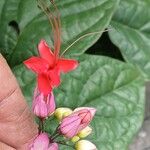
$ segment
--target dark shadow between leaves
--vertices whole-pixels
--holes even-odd
[[[91,47],[86,51],[87,54],[98,55],[102,55],[114,58],[119,60],[124,61],[123,57],[118,47],[115,46],[111,41],[107,32],[104,32],[98,41]]]
[[[18,23],[14,20],[11,21],[7,24],[14,29],[19,36],[20,30]]]

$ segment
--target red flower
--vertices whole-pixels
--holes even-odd
[[[25,61],[24,62],[24,63],[26,66],[37,74],[38,87],[40,91],[41,92],[45,95],[47,95],[51,92],[53,88],[59,86],[60,82],[60,74],[61,72],[66,73],[70,71],[75,69],[78,65],[78,62],[75,60],[70,59],[60,58],[56,55],[54,55],[50,48],[48,46],[45,40],[41,40],[38,46],[40,57],[36,57],[34,56]]]

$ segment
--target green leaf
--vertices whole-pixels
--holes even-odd
[[[49,43],[53,47],[52,41],[51,28],[46,17],[37,7],[36,0],[0,0],[0,40],[1,38],[0,45],[0,51],[7,57],[8,61],[11,66],[19,65],[22,61],[26,59],[32,55],[36,55],[37,53],[36,46],[41,38],[45,38]],[[108,25],[115,9],[119,1],[120,0],[91,0],[93,1],[87,0],[57,0],[56,3],[60,11],[62,23],[62,51],[66,49],[69,45],[81,36],[87,33],[95,31],[103,31]],[[77,43],[68,51],[67,55],[79,55],[83,53],[89,47],[100,37],[100,34],[87,37]],[[16,27],[8,25],[11,21],[15,21],[17,23],[20,30],[20,33],[16,37]],[[10,37],[10,28],[15,30],[13,34],[11,29],[12,34]]]
[[[139,72],[136,68],[131,65],[115,60],[110,58],[97,56],[84,55],[79,57],[80,65],[76,70],[72,72],[62,76],[62,82],[60,87],[54,90],[57,104],[57,107],[70,107],[73,109],[77,107],[87,106],[92,107],[96,107],[97,111],[95,118],[92,123],[93,131],[93,135],[88,137],[91,141],[97,145],[98,149],[103,150],[126,150],[133,137],[141,126],[143,120],[145,93],[145,89]],[[30,91],[30,93],[26,93],[26,90],[29,89],[30,80],[32,84],[33,76],[29,75],[30,73],[26,70],[24,68],[20,69],[21,66],[17,66],[14,71],[17,76],[21,86],[25,94],[27,94],[27,98],[31,97],[33,91]],[[34,87],[34,85],[31,86]]]
[[[122,0],[118,9],[111,22],[112,29],[109,33],[111,39],[114,44],[119,47],[126,61],[127,61],[134,64],[134,65],[138,66],[143,73],[143,75],[150,79],[150,28],[150,21],[149,23],[150,17],[150,0]]]

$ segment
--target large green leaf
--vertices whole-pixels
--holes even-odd
[[[119,47],[125,59],[129,62],[130,62],[139,67],[142,72],[150,79],[150,20],[150,0],[122,0],[118,9],[112,21],[111,22],[112,29],[109,33],[111,39],[113,43]]]
[[[0,0],[0,40],[1,38],[0,45],[0,49],[3,54],[7,57],[10,65],[13,66],[20,64],[24,60],[28,58],[29,56],[37,54],[36,45],[42,37],[48,40],[50,45],[52,45],[52,40],[50,40],[51,28],[46,17],[37,7],[36,0]],[[78,38],[86,33],[97,31],[101,31],[105,29],[109,23],[113,13],[119,1],[119,0],[76,0],[57,0],[56,2],[60,10],[62,23],[62,51]],[[68,54],[73,55],[81,54],[89,47],[99,38],[100,34],[98,35],[88,37],[79,42],[68,51]],[[17,23],[20,30],[20,32],[17,37],[17,31],[16,26],[12,25],[12,21]]]
[[[136,133],[140,127],[143,120],[144,104],[144,95],[145,95],[143,82],[141,78],[138,70],[134,67],[125,63],[115,60],[110,58],[97,56],[84,55],[79,57],[80,64],[77,70],[62,76],[62,82],[61,86],[57,89],[55,89],[55,95],[58,107],[64,106],[68,107],[75,108],[79,106],[89,106],[97,108],[97,113],[92,123],[93,129],[93,133],[89,140],[94,142],[100,150],[126,150],[133,137]],[[14,71],[26,96],[30,102],[33,91],[30,90],[34,88],[33,80],[34,82],[34,77],[31,72],[27,71],[21,66],[19,66],[14,69]]]

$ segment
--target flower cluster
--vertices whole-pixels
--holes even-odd
[[[32,110],[35,115],[39,118],[39,133],[34,140],[29,146],[29,150],[58,150],[60,144],[72,147],[73,149],[80,150],[96,150],[96,146],[89,141],[82,139],[89,135],[92,131],[92,129],[89,125],[94,116],[96,111],[94,108],[86,107],[80,107],[73,110],[66,108],[56,108],[55,97],[53,93],[53,89],[59,86],[61,82],[61,73],[67,73],[77,68],[78,64],[78,61],[71,59],[67,59],[59,56],[61,40],[60,39],[60,23],[59,14],[56,18],[54,14],[48,8],[44,9],[45,5],[44,3],[40,3],[41,9],[47,12],[45,12],[49,17],[53,28],[54,40],[54,48],[53,52],[44,39],[39,42],[38,47],[39,57],[33,56],[24,62],[27,68],[32,70],[37,76],[37,85],[34,91],[33,101],[32,106]],[[57,118],[58,124],[55,129],[53,133],[47,133],[44,129],[44,125],[45,121],[52,117]],[[54,3],[54,1],[51,2],[58,13],[57,8]],[[41,0],[37,1],[42,2]]]
[[[94,108],[85,107],[81,107],[72,111],[68,108],[57,108],[54,113],[54,115],[58,120],[59,118],[60,123],[59,123],[57,128],[56,129],[55,134],[49,136],[48,134],[42,131],[37,136],[33,142],[30,146],[30,149],[33,150],[58,150],[59,147],[58,144],[61,144],[69,146],[77,150],[96,150],[96,146],[94,144],[87,140],[83,140],[83,138],[87,137],[92,132],[92,128],[88,126],[92,119],[96,111]],[[60,141],[55,137],[60,137],[63,136],[64,141]],[[66,141],[68,141],[69,140],[73,143],[69,145],[68,145]],[[59,117],[62,116],[61,118]]]
[[[52,52],[44,40],[41,40],[41,41],[38,47],[39,48],[40,56],[42,57],[32,57],[25,61],[24,64],[30,69],[36,73],[37,73],[37,79],[38,85],[35,89],[33,99],[32,108],[33,112],[40,120],[42,124],[47,119],[45,118],[52,116],[54,113],[54,115],[59,121],[58,128],[57,126],[56,131],[54,135],[49,135],[43,131],[42,127],[39,128],[39,133],[33,142],[30,146],[30,150],[58,150],[58,144],[61,144],[68,145],[65,140],[63,142],[56,139],[55,137],[57,134],[57,137],[62,136],[66,138],[68,140],[72,141],[73,145],[69,145],[73,147],[74,149],[79,150],[96,150],[96,149],[95,145],[90,142],[86,140],[81,140],[86,137],[92,132],[92,128],[89,125],[94,116],[96,111],[94,108],[86,107],[79,107],[72,111],[71,109],[67,108],[56,108],[54,95],[52,90],[55,84],[53,83],[57,83],[57,87],[60,83],[60,74],[61,71],[66,73],[67,72],[73,70],[78,66],[78,62],[76,60],[64,59],[65,58],[56,60],[59,62],[52,63],[51,60],[47,61],[48,59],[52,59],[54,57],[47,57],[53,54],[52,53]],[[49,67],[50,63],[54,65]],[[86,144],[87,148],[84,148]],[[50,87],[49,89],[46,87]]]

